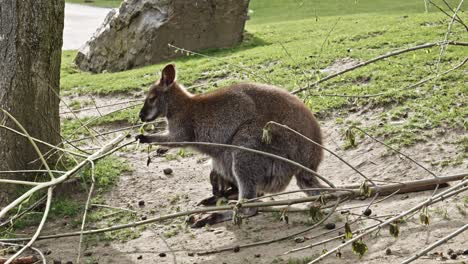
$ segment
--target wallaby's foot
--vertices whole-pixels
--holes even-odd
[[[203,227],[207,225],[212,225],[223,222],[228,221],[232,219],[232,212],[225,212],[221,213],[212,213],[204,215],[200,214],[196,215],[192,215],[187,219],[187,223],[190,224],[192,228],[199,228]]]
[[[187,223],[190,224],[192,228],[199,228],[203,227],[207,225],[212,225],[223,222],[232,220],[233,215],[233,211],[224,211],[226,212],[215,213],[217,212],[204,215],[200,214],[196,215],[192,215],[187,219]],[[257,208],[245,208],[243,209],[242,210],[242,218],[252,217],[253,216],[257,214]]]
[[[140,142],[141,143],[149,143],[151,142],[148,136],[143,135],[141,134],[137,135],[137,137],[136,135],[135,140]]]

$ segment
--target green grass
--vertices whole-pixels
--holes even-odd
[[[318,71],[330,65],[338,59],[347,57],[362,61],[392,51],[424,43],[442,40],[446,31],[448,18],[438,12],[424,13],[423,1],[306,1],[252,0],[252,20],[248,22],[246,40],[234,48],[202,51],[215,59],[187,56],[173,60],[178,66],[178,81],[188,86],[207,83],[205,87],[198,88],[195,92],[204,92],[216,89],[220,86],[240,81],[251,81],[269,83],[291,90],[302,87],[327,75]],[[372,133],[397,146],[409,146],[416,142],[429,140],[434,136],[431,130],[441,126],[456,130],[468,129],[465,118],[468,114],[466,103],[467,86],[465,74],[462,69],[420,86],[416,89],[400,90],[404,87],[434,74],[435,65],[439,55],[439,48],[435,47],[405,54],[375,63],[326,82],[310,91],[317,93],[360,95],[388,92],[385,96],[356,99],[337,97],[307,97],[307,93],[299,95],[322,119],[333,112],[345,118],[350,108],[374,107],[384,107],[388,110],[381,116],[382,126],[375,125],[369,128]],[[159,77],[159,72],[167,62],[117,73],[94,74],[78,71],[72,64],[75,51],[64,51],[63,58],[61,86],[63,95],[74,94],[94,94],[98,95],[119,94],[124,95],[143,91]],[[466,47],[449,46],[442,58],[439,71],[445,71],[461,61],[466,55]],[[116,122],[131,122],[136,118],[138,107],[131,110],[116,113],[94,123],[101,124]],[[450,39],[466,41],[464,29],[455,23]],[[65,132],[78,126],[76,120],[64,124],[63,128]],[[314,8],[320,11],[318,19],[315,18]]]
[[[249,7],[251,20],[250,23],[272,23],[280,21],[285,21],[298,20],[310,18],[315,18],[320,19],[327,16],[345,16],[357,14],[373,13],[377,14],[405,14],[424,13],[426,9],[423,1],[411,0],[407,1],[401,0],[392,1],[382,0],[285,0],[252,0]],[[438,10],[429,5],[426,11],[433,12]],[[451,0],[452,6],[460,2]]]

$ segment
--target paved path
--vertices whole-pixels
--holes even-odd
[[[65,3],[65,21],[63,37],[63,50],[79,49],[94,33],[104,20],[106,16],[111,9],[107,8],[101,8],[86,6],[84,5]]]

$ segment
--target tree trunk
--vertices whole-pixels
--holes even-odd
[[[0,107],[11,113],[26,129],[31,136],[56,145],[60,143],[59,94],[60,69],[63,27],[64,23],[64,0],[0,0]],[[42,164],[38,162],[31,163],[39,157],[28,140],[0,127],[0,170],[36,169]],[[0,205],[6,201],[6,197],[14,191],[13,186],[9,185],[0,185]],[[0,113],[0,123],[18,130],[17,126],[2,113]],[[0,178],[17,178],[25,175],[0,174]],[[49,149],[39,145],[43,153]]]

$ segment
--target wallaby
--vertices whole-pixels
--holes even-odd
[[[264,84],[244,83],[236,84],[205,94],[193,95],[176,82],[176,72],[175,65],[169,63],[162,71],[161,79],[151,86],[140,115],[141,120],[145,122],[151,121],[159,117],[166,117],[168,125],[167,131],[162,134],[136,136],[141,143],[162,142],[206,142],[236,145],[271,153],[290,159],[316,171],[324,153],[321,148],[288,130],[279,128],[270,128],[271,142],[262,141],[263,129],[267,122],[272,121],[286,125],[305,136],[320,144],[322,143],[321,131],[318,123],[309,109],[299,99],[280,88]],[[218,147],[193,145],[194,149],[209,155],[212,159],[214,177],[221,177],[238,187],[239,199],[251,199],[257,197],[258,193],[276,193],[284,190],[294,175],[297,183],[301,189],[323,187],[314,175],[286,162],[246,151]],[[192,227],[199,227],[232,219],[232,211],[220,213],[214,213],[196,221]],[[256,215],[257,210],[253,208],[242,208],[245,217]],[[319,192],[306,191],[306,195],[314,195]]]

